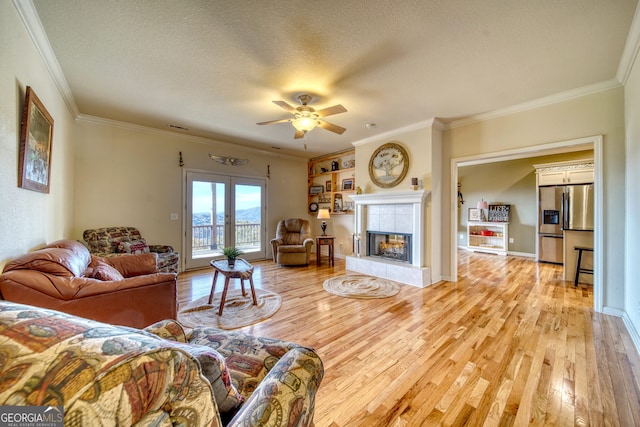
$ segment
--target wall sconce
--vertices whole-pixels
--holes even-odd
[[[322,232],[322,236],[326,236],[326,229],[327,227],[326,220],[331,218],[330,217],[329,208],[320,208],[318,212],[317,218],[322,220],[321,226]]]

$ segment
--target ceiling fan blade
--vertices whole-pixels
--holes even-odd
[[[346,130],[347,129],[323,120],[318,120],[318,126],[324,129],[342,135]]]
[[[294,139],[299,139],[304,138],[305,134],[305,132],[298,130],[296,130],[294,137]]]
[[[263,122],[257,123],[257,125],[262,125],[273,124],[290,122],[294,119],[291,118],[289,119],[281,119]]]
[[[316,115],[317,113],[319,117],[326,117],[328,116],[342,113],[347,112],[347,109],[343,106],[339,104],[331,107],[329,107],[322,109],[316,111]]]
[[[299,113],[298,112],[298,110],[284,101],[271,101],[275,104],[279,106],[289,112],[293,114]]]

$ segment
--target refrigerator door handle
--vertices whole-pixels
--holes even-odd
[[[566,231],[569,227],[569,194],[564,192],[562,194],[562,229]]]

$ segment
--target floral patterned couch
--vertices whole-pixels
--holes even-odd
[[[64,426],[128,425],[133,426],[305,426],[312,426],[316,393],[323,376],[323,363],[313,350],[288,342],[210,328],[196,328],[187,335],[179,323],[171,320],[162,321],[143,330],[106,324],[50,310],[0,300],[0,405],[25,406],[64,406]]]
[[[179,259],[179,254],[175,252],[173,247],[168,245],[149,245],[141,235],[140,231],[134,227],[103,227],[105,228],[90,229],[83,231],[83,239],[87,242],[90,252],[95,255],[102,257],[107,257],[123,255],[130,253],[140,253],[149,252],[158,253],[157,262],[158,272],[173,273],[178,273]]]

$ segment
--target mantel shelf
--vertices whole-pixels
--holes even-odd
[[[431,192],[427,190],[421,189],[419,190],[383,192],[378,193],[356,194],[350,196],[353,201],[358,205],[377,204],[389,204],[412,203],[421,203]]]

